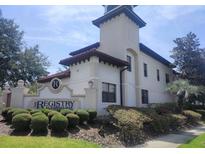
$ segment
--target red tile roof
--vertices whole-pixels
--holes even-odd
[[[81,53],[65,59],[61,60],[59,63],[63,65],[69,66],[78,62],[88,59],[93,56],[99,57],[99,60],[102,61],[107,62],[107,63],[115,65],[119,67],[126,66],[130,65],[129,64],[128,62],[111,56],[102,52],[99,51],[95,49],[92,49]]]
[[[68,70],[53,74],[39,79],[38,82],[41,83],[50,82],[53,78],[57,78],[62,79],[68,77],[70,77],[70,71],[68,68]]]

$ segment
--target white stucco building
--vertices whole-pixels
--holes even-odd
[[[69,70],[40,79],[39,82],[42,83],[50,82],[55,77],[62,79],[63,83],[73,90],[73,94],[78,95],[85,95],[85,88],[89,88],[89,82],[96,91],[95,101],[90,107],[96,108],[100,113],[107,105],[116,104],[127,106],[135,106],[140,107],[150,103],[165,103],[174,101],[174,98],[166,90],[166,85],[174,79],[173,66],[171,63],[140,42],[139,35],[140,28],[143,28],[146,24],[133,10],[133,6],[115,6],[109,5],[105,7],[105,15],[91,22],[100,29],[100,37],[99,42],[90,45],[81,49],[71,52],[69,57],[60,61],[60,64],[69,66]]]
[[[60,100],[61,101],[68,99],[77,99],[78,103],[73,104],[75,108],[93,108],[97,110],[99,114],[106,114],[105,108],[109,105],[113,104],[126,106],[139,107],[147,106],[147,104],[154,103],[174,102],[174,97],[166,91],[166,87],[169,82],[173,81],[175,76],[173,69],[174,66],[168,61],[140,42],[139,32],[146,24],[133,10],[133,6],[120,6],[106,5],[105,8],[105,14],[91,22],[100,29],[100,41],[72,52],[70,52],[70,57],[60,60],[60,64],[68,66],[68,70],[45,77],[37,81],[43,85],[36,96],[31,96],[24,94],[23,84],[20,80],[18,88],[12,90],[11,103],[10,101],[11,106],[30,108],[39,106],[35,104],[37,100],[52,107],[58,105]],[[47,100],[51,100],[51,102],[47,104]],[[57,103],[54,103],[54,99],[58,101]],[[67,100],[66,103],[70,103]]]

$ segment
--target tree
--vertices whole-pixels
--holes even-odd
[[[19,30],[19,26],[14,23],[14,21],[9,19],[3,18],[1,12],[0,14],[0,63],[0,87],[2,87],[5,82],[9,80],[13,71],[12,68],[19,60],[18,59],[18,54],[20,53],[22,46],[23,42],[22,44],[23,31],[21,31]]]
[[[177,97],[177,101],[178,107],[180,112],[182,112],[184,104],[187,102],[190,95],[197,95],[198,91],[198,87],[196,86],[190,85],[188,81],[186,80],[177,80],[173,82],[168,84],[167,90],[171,93],[176,95]]]
[[[32,83],[40,77],[48,74],[47,69],[49,65],[48,58],[43,55],[39,50],[39,48],[37,45],[33,47],[25,47],[22,40],[23,40],[23,31],[19,31],[19,26],[15,24],[13,20],[7,19],[2,17],[1,12],[0,14],[0,62],[1,60],[0,67],[0,87],[4,87],[2,86],[7,82],[11,85],[16,85],[16,84],[19,79]]]
[[[198,85],[202,84],[205,85],[205,49],[200,48],[200,45],[199,40],[195,34],[190,32],[186,36],[181,38],[177,38],[174,42],[176,45],[171,52],[172,53],[171,57],[175,60],[174,63],[177,67],[178,71],[181,73],[181,77],[185,79],[187,79],[192,83]]]
[[[48,57],[44,56],[39,50],[39,48],[36,44],[36,46],[28,48],[24,48],[26,49],[24,51],[19,53],[19,62],[13,68],[14,71],[13,72],[12,77],[13,75],[12,82],[16,83],[19,79],[21,79],[32,84],[38,79],[42,76],[44,76],[48,74],[47,70],[46,72],[47,67],[51,64],[48,61]]]

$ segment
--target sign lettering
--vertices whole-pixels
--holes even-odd
[[[38,109],[41,108],[56,109],[73,109],[73,102],[74,104],[75,100],[51,100],[43,99],[45,100],[40,100],[34,101],[34,107]]]

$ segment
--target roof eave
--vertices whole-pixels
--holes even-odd
[[[100,27],[100,23],[101,25],[104,21],[105,22],[111,18],[112,18],[118,15],[119,14],[124,12],[128,17],[136,23],[139,27],[140,28],[144,27],[146,24],[143,20],[132,11],[128,9],[124,6],[123,6],[119,8],[114,10],[107,14],[106,14],[103,16],[97,19],[92,21],[92,22],[95,26]]]

